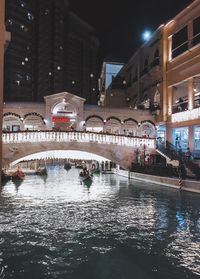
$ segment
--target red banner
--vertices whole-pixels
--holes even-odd
[[[67,117],[52,117],[52,122],[57,123],[66,123],[70,122],[70,119]]]

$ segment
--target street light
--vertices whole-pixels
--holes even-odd
[[[151,39],[151,35],[152,35],[150,30],[145,30],[142,35],[142,37],[145,42],[149,41],[150,37]]]

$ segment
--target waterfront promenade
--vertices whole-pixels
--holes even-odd
[[[159,185],[159,187],[161,186],[173,188],[178,190],[196,193],[199,193],[200,195],[200,181],[192,179],[187,179],[181,180],[178,178],[170,177],[158,176],[141,173],[131,172],[123,170],[113,170],[113,172],[121,176],[122,176],[126,177],[130,179],[134,179],[141,180],[141,181],[148,182]]]

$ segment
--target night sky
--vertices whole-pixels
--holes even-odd
[[[136,1],[132,0],[69,0],[70,5],[69,6],[71,10],[85,20],[96,29],[96,35],[100,41],[101,58],[109,57],[113,60],[125,62],[129,59],[134,52],[142,43],[141,34],[145,29],[156,30],[161,24],[166,22],[175,16],[179,12],[188,5],[194,1],[190,0],[140,0]]]

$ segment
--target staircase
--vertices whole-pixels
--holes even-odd
[[[190,159],[189,161],[185,154],[185,153],[182,152],[181,149],[176,148],[174,145],[167,141],[166,140],[166,144],[161,143],[157,143],[156,151],[161,155],[166,158],[168,164],[170,164],[176,167],[177,167],[182,163],[187,171],[187,173],[192,173],[195,177],[196,179],[200,179],[200,167],[196,164],[194,160]]]

